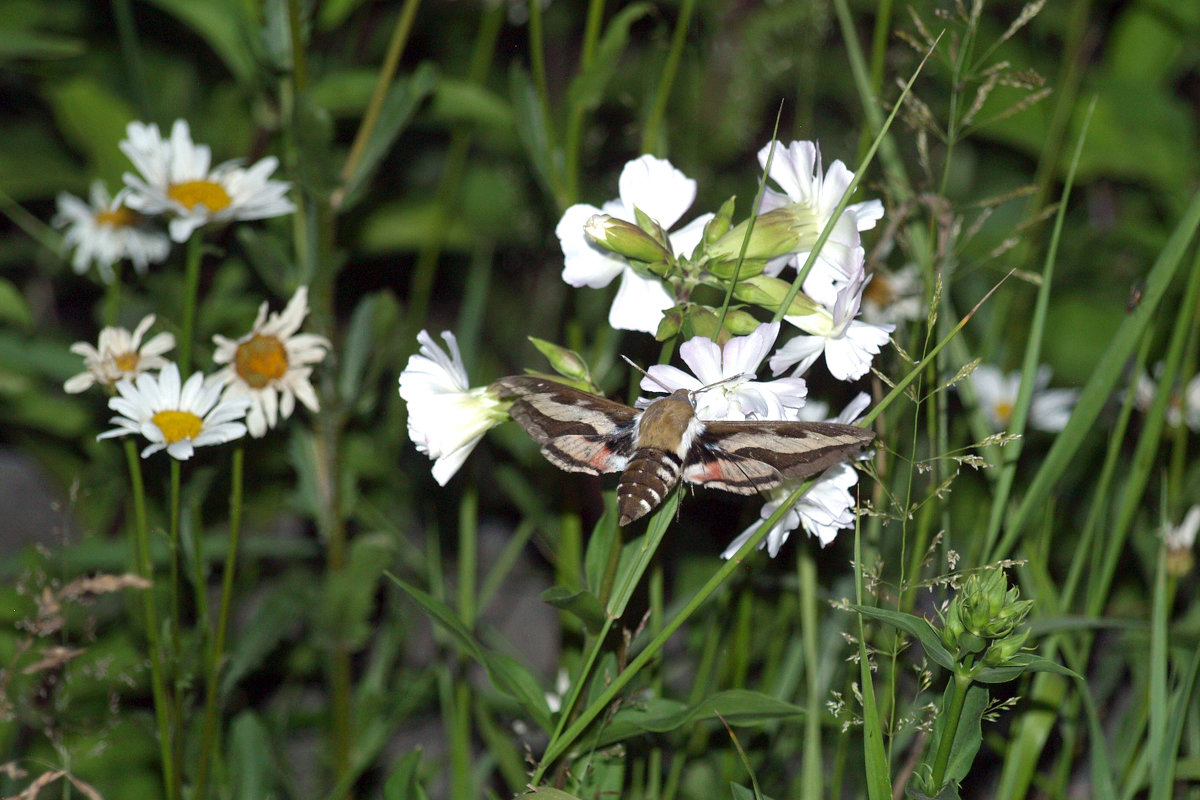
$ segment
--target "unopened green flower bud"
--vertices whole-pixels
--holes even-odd
[[[753,217],[753,228],[749,233],[749,241],[745,242],[751,220],[745,220],[732,228],[708,248],[708,254],[713,260],[724,261],[737,260],[745,243],[745,259],[766,260],[786,255],[796,250],[801,241],[801,235],[793,228],[794,218],[784,209],[776,209]]]
[[[547,359],[552,367],[561,375],[573,380],[590,382],[590,372],[586,363],[580,355],[569,349],[541,339],[530,336],[529,340]]]
[[[948,651],[956,652],[959,639],[965,631],[960,618],[958,604],[951,602],[948,607],[942,619],[941,641]]]
[[[735,286],[733,293],[738,300],[760,306],[773,312],[779,308],[791,288],[791,283],[763,274],[739,281]],[[818,305],[804,294],[798,292],[789,307],[786,316],[802,317],[821,313]]]
[[[746,311],[730,309],[726,314],[725,323],[725,328],[734,335],[739,336],[748,335],[756,330],[762,323],[755,317]]]
[[[605,214],[596,214],[589,218],[585,226],[585,234],[597,244],[617,254],[633,260],[645,262],[657,262],[669,260],[672,254],[650,235],[633,223],[618,219]]]
[[[735,205],[735,197],[731,197],[725,202],[714,216],[705,226],[702,241],[703,245],[707,247],[716,242],[730,230],[732,223],[732,217]]]
[[[999,639],[1009,635],[1027,615],[1032,605],[1031,601],[1020,601],[1018,587],[1009,587],[1003,569],[994,569],[984,574],[974,573],[966,581],[953,603],[958,606],[959,616],[966,631],[984,639]]]
[[[1030,630],[1026,629],[993,642],[983,659],[983,664],[990,667],[1005,666],[1022,648],[1029,635]]]
[[[655,333],[655,337],[657,341],[665,341],[677,335],[682,328],[683,320],[683,311],[680,306],[676,306],[663,312],[662,318]]]

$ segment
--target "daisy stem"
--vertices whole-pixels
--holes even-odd
[[[116,326],[119,311],[121,292],[121,284],[120,279],[122,263],[118,262],[112,265],[113,271],[113,280],[106,285],[102,311],[102,318],[105,326]]]
[[[180,797],[171,745],[170,708],[166,689],[159,636],[160,625],[152,585],[142,592],[151,676],[151,686],[160,743],[160,754],[167,800],[176,800]],[[149,541],[144,482],[136,447],[132,440],[126,438],[124,445],[133,497],[135,560],[138,574],[148,581],[152,581],[153,570]]]
[[[218,681],[222,664],[232,598],[242,514],[244,475],[244,447],[240,444],[233,449],[231,469],[229,532],[215,636],[209,649],[206,668],[205,708],[202,732],[201,755],[194,796],[198,800],[204,800],[211,759],[217,740],[216,724]]]
[[[199,235],[193,235],[188,241],[185,269],[185,282],[180,340],[179,345],[179,368],[181,376],[185,379],[189,376],[191,369],[191,359],[201,260],[203,248],[202,240]]]
[[[173,707],[177,726],[181,724],[183,703],[181,695],[178,670],[181,656],[180,645],[181,620],[180,599],[180,548],[179,544],[181,491],[181,462],[171,458],[170,469],[169,545],[171,605],[171,663],[175,671],[175,680],[171,681]],[[182,730],[177,730],[177,736],[172,748],[175,766],[177,770],[181,767],[183,741]]]

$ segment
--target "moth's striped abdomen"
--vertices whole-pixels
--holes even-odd
[[[617,489],[619,515],[619,524],[623,527],[640,518],[659,505],[679,479],[682,464],[681,459],[672,452],[658,448],[639,448],[633,455],[622,474]]]

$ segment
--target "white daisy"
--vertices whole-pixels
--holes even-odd
[[[670,365],[657,365],[650,368],[640,387],[649,392],[672,392],[682,388],[694,393],[696,416],[708,420],[795,420],[805,402],[807,388],[803,378],[786,378],[764,382],[754,380],[756,372],[773,345],[779,330],[779,323],[762,324],[749,335],[731,338],[722,348],[706,337],[694,337],[680,346],[680,357],[693,370],[694,376]]]
[[[180,119],[174,123],[169,141],[164,141],[156,124],[129,123],[126,138],[118,146],[130,158],[140,175],[125,173],[124,178],[129,193],[125,201],[129,206],[145,214],[170,214],[170,237],[177,242],[187,241],[196,229],[210,222],[265,219],[294,212],[295,206],[286,196],[290,183],[268,179],[278,166],[277,158],[267,157],[246,169],[236,161],[228,161],[212,169],[210,147],[193,143],[187,121]]]
[[[766,188],[759,209],[760,214],[780,208],[787,208],[795,218],[794,228],[805,234],[794,255],[773,261],[768,271],[776,275],[787,263],[798,268],[804,263],[822,230],[831,223],[833,212],[842,199],[855,175],[839,160],[834,162],[823,176],[819,147],[814,141],[794,141],[785,147],[781,142],[771,142],[759,150],[758,161],[766,169],[768,156],[771,160],[769,176],[782,191]],[[859,231],[871,229],[885,212],[879,199],[848,205],[836,221],[822,251],[802,286],[805,293],[822,304],[832,307],[838,289],[855,277],[844,269],[846,252],[860,245]]]
[[[91,186],[90,203],[67,193],[60,193],[57,198],[58,211],[52,221],[55,226],[65,229],[62,244],[64,252],[73,249],[72,266],[76,273],[83,275],[94,262],[104,283],[111,283],[115,276],[112,264],[129,258],[139,273],[145,273],[149,264],[163,262],[169,253],[170,243],[166,235],[144,227],[144,218],[124,203],[124,191],[112,198],[102,181],[96,180]]]
[[[666,160],[644,155],[626,164],[619,179],[619,198],[608,202],[601,208],[586,204],[577,204],[567,209],[556,228],[564,258],[563,280],[572,286],[602,288],[620,275],[621,283],[609,314],[610,325],[617,329],[656,332],[664,311],[675,305],[675,300],[660,279],[643,276],[634,271],[627,260],[599,246],[586,235],[585,228],[594,215],[603,214],[629,222],[636,222],[634,208],[639,209],[666,230],[675,224],[695,199],[697,182],[688,178]],[[690,255],[700,241],[704,226],[713,215],[707,213],[668,237],[674,254]]]
[[[196,447],[228,442],[245,436],[246,428],[242,421],[251,401],[246,397],[220,398],[220,385],[213,383],[206,384],[202,373],[195,373],[181,386],[178,367],[171,362],[155,377],[149,374],[139,375],[134,383],[124,379],[116,384],[118,396],[109,399],[109,407],[120,415],[109,420],[118,427],[97,436],[101,439],[139,433],[152,443],[141,452],[143,458],[165,448],[169,455],[179,460],[189,460]]]
[[[132,333],[121,327],[106,327],[101,330],[96,347],[87,342],[77,342],[71,345],[70,351],[83,357],[86,371],[70,378],[63,386],[66,393],[81,393],[97,383],[111,387],[121,380],[132,380],[142,373],[150,370],[161,369],[169,363],[162,355],[175,347],[175,338],[170,332],[161,332],[142,344],[142,338],[156,319],[152,313],[143,318]]]
[[[1007,430],[1020,392],[1021,373],[1017,371],[1006,374],[994,365],[980,364],[970,376],[969,380],[977,395],[979,406],[993,431]],[[1050,368],[1044,365],[1037,370],[1034,389],[1027,421],[1032,428],[1052,432],[1060,431],[1065,427],[1079,395],[1078,389],[1047,389],[1051,376]]]
[[[488,430],[508,418],[504,403],[486,387],[471,389],[455,336],[447,330],[441,334],[450,352],[443,351],[424,329],[418,335],[420,352],[412,356],[399,378],[399,394],[406,401],[408,412],[408,434],[419,451],[435,461],[431,472],[440,485],[445,485],[465,461],[467,457]]]
[[[854,500],[850,490],[858,481],[857,471],[848,463],[843,462],[828,468],[790,510],[786,512],[760,543],[759,547],[765,547],[771,557],[775,557],[792,531],[801,526],[825,546],[834,540],[840,530],[851,528],[855,525]],[[733,556],[740,548],[778,508],[791,492],[793,488],[781,487],[770,491],[773,499],[764,505],[760,513],[762,521],[753,524],[735,539],[721,555],[727,559]]]
[[[1166,420],[1169,427],[1176,428],[1186,424],[1191,430],[1200,431],[1200,374],[1192,378],[1181,390],[1177,387],[1173,387],[1166,407]],[[1134,405],[1142,412],[1148,412],[1155,401],[1165,364],[1160,362],[1155,366],[1153,378],[1143,369],[1136,375],[1133,388],[1134,394]]]
[[[319,411],[319,402],[310,380],[313,365],[323,360],[331,343],[322,335],[297,333],[309,311],[307,304],[307,287],[301,286],[281,313],[268,314],[268,302],[262,302],[250,332],[236,340],[214,335],[215,346],[214,363],[227,365],[208,379],[225,387],[225,397],[247,396],[251,403],[246,422],[252,437],[260,438],[281,419],[291,418],[297,398],[312,412]]]
[[[852,250],[850,261],[852,267],[847,271],[856,276],[852,281],[839,289],[832,308],[823,305],[816,308],[815,312],[801,317],[789,316],[784,318],[812,335],[793,337],[769,361],[773,373],[777,375],[795,365],[795,374],[804,373],[823,353],[830,372],[835,378],[845,381],[857,380],[869,371],[872,359],[889,340],[889,334],[896,328],[893,324],[873,325],[856,319],[861,305],[863,287],[869,279],[862,268],[863,251],[861,247]]]
[[[877,270],[872,273],[872,279],[865,287],[862,300],[862,319],[871,324],[896,324],[920,319],[925,313],[923,277],[920,267],[914,263],[910,263],[895,272]]]

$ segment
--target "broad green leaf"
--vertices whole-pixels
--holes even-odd
[[[232,796],[246,800],[265,800],[273,795],[274,782],[271,778],[274,760],[270,749],[271,735],[257,715],[248,710],[240,713],[231,724],[228,757]]]
[[[604,511],[588,539],[584,559],[584,574],[587,588],[593,592],[599,592],[612,547],[616,546],[618,513],[615,491],[605,491],[603,495]]]
[[[220,694],[225,697],[242,679],[262,665],[265,660],[286,638],[298,635],[307,616],[316,605],[317,591],[310,575],[298,569],[270,583],[256,588],[264,590],[263,602],[256,607],[254,614],[248,616],[245,623],[230,640],[231,648],[226,656],[227,661],[221,679]]]
[[[128,160],[116,145],[124,137],[128,123],[136,117],[133,108],[110,87],[92,76],[81,74],[47,87],[47,95],[53,107],[59,131],[78,150],[86,154],[90,165],[89,171],[107,181],[110,192],[116,193],[122,174],[130,169]]]
[[[246,4],[240,0],[148,0],[154,5],[176,17],[195,32],[223,61],[231,73],[242,83],[250,83],[255,71],[255,56],[252,48],[254,40],[250,33],[250,22],[245,15]]]
[[[690,707],[683,702],[662,698],[657,698],[636,706],[623,708],[599,731],[595,739],[587,738],[599,748],[643,733],[665,733],[700,721],[718,719],[735,726],[749,726],[802,716],[805,709],[764,694],[752,691],[735,689],[717,693]]]
[[[316,624],[318,635],[325,640],[326,646],[353,651],[361,647],[371,633],[367,620],[378,588],[380,576],[395,557],[395,541],[385,533],[359,534],[352,542],[346,564],[343,569],[330,574],[323,589],[321,607],[317,613]]]
[[[1028,671],[1052,673],[1069,677],[1080,678],[1078,674],[1065,666],[1042,656],[1031,653],[1020,653],[1012,657],[1010,666],[984,668],[972,676],[974,680],[983,683],[1001,683],[1010,681]]]
[[[625,7],[610,20],[598,46],[590,67],[578,74],[571,83],[568,93],[569,102],[575,110],[592,110],[602,102],[607,86],[621,61],[621,53],[627,43],[630,27],[639,19],[649,13],[651,6],[645,3],[634,3]]]
[[[574,592],[564,586],[554,586],[543,592],[540,598],[545,602],[556,607],[569,612],[581,620],[591,633],[596,633],[602,629],[605,619],[604,607],[597,596],[589,591],[585,590]]]
[[[938,632],[924,619],[911,614],[868,606],[852,605],[852,609],[866,616],[891,625],[912,635],[919,640],[931,660],[948,670],[953,671],[958,667],[954,659],[942,643]]]
[[[529,161],[534,166],[534,172],[546,193],[562,202],[559,194],[563,157],[562,149],[555,145],[554,120],[547,118],[543,105],[529,73],[515,61],[509,72],[509,94],[515,130]]]
[[[438,71],[430,64],[424,62],[408,77],[397,81],[388,91],[379,111],[379,116],[353,173],[347,176],[343,187],[344,197],[341,205],[342,209],[349,209],[361,199],[382,161],[411,120],[418,106],[434,89],[438,82]]]
[[[990,700],[989,691],[976,684],[968,688],[951,749],[950,759],[947,765],[945,779],[951,786],[957,786],[968,773],[982,742],[982,718]],[[939,712],[926,751],[925,763],[931,765],[944,737],[955,679],[951,677],[943,697]]]
[[[26,327],[32,324],[32,316],[24,297],[12,282],[0,277],[0,322],[4,322],[17,325],[21,327]]]
[[[86,52],[86,42],[76,38],[27,30],[16,30],[0,28],[0,62],[19,60],[44,60],[61,59],[79,56]]]
[[[543,693],[536,681],[524,667],[508,656],[486,650],[466,627],[451,608],[437,598],[411,585],[389,573],[389,577],[424,610],[448,633],[464,652],[485,667],[494,686],[501,692],[520,703],[541,727],[547,731],[551,729],[550,711]]]

